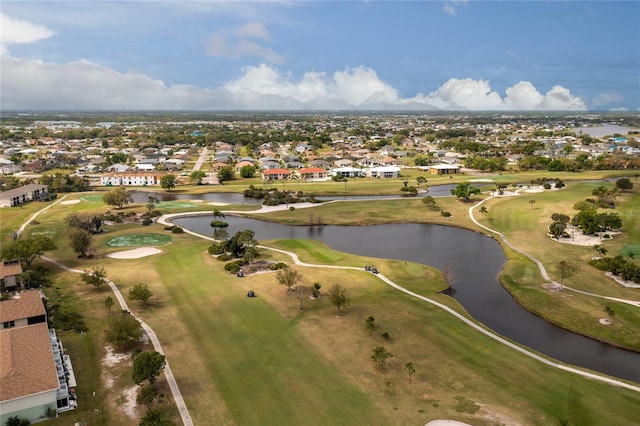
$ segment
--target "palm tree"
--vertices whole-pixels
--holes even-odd
[[[537,202],[533,199],[531,199],[530,201],[529,199],[530,209],[533,209],[533,205]]]
[[[484,214],[488,212],[488,209],[484,205],[480,207],[479,212],[481,213],[483,220],[484,218]]]

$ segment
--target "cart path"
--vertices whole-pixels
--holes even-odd
[[[404,293],[438,307],[457,318],[469,326],[490,338],[525,355],[549,366],[565,371],[579,375],[586,378],[625,388],[636,392],[640,392],[640,386],[635,385],[599,374],[586,371],[548,359],[524,347],[519,346],[503,337],[471,320],[453,309],[439,302],[411,291],[399,285],[383,275],[379,273],[374,275],[390,286]],[[307,267],[352,270],[356,270],[365,272],[364,268],[351,266],[324,265],[307,263],[300,260],[297,254],[288,251],[262,245],[256,247],[287,255],[292,258],[293,262],[297,265]],[[164,224],[169,224],[170,219],[180,217],[197,215],[212,214],[209,212],[193,212],[193,214],[185,213],[181,213],[163,216],[157,222]],[[212,241],[216,241],[212,238],[186,229],[184,231],[195,236]]]

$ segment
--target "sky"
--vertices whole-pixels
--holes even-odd
[[[640,110],[640,1],[484,1],[476,0],[420,1],[75,1],[1,1],[0,6],[0,110],[322,110],[523,111],[569,110],[582,111]]]

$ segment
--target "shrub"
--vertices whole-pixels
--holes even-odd
[[[226,222],[220,221],[212,221],[210,224],[211,227],[216,228],[222,228],[227,227],[230,225]]]
[[[148,217],[144,217],[141,223],[142,226],[148,226],[154,223],[152,219]]]
[[[225,270],[234,274],[237,274],[241,267],[244,263],[242,260],[235,260],[237,261],[230,262],[226,264],[225,264],[224,268]]]
[[[216,258],[220,261],[227,261],[233,259],[233,256],[230,254],[225,253],[220,255]]]
[[[269,266],[270,270],[277,270],[282,269],[287,267],[287,264],[283,262],[280,262],[272,264]]]
[[[184,233],[184,231],[181,227],[175,226],[174,225],[171,229],[171,232],[175,234],[177,234]]]
[[[453,215],[448,211],[441,211],[441,216],[446,217],[450,217]]]
[[[223,245],[219,244],[211,244],[213,245],[209,246],[207,250],[209,254],[215,255],[219,255],[224,254],[225,251]]]
[[[173,227],[172,225],[167,225],[169,226],[165,226],[164,229],[166,231],[172,231]]]

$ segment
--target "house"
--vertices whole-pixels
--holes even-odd
[[[339,175],[345,178],[365,177],[365,173],[364,169],[352,167],[338,167],[340,168],[335,168],[331,170],[330,174],[333,176],[337,176]]]
[[[310,167],[308,168],[302,168],[298,170],[294,171],[296,177],[306,180],[310,181],[314,181],[327,180],[328,178],[328,171],[322,168]]]
[[[262,180],[267,181],[282,180],[286,180],[291,179],[292,172],[288,170],[284,169],[271,169],[269,170],[263,170],[261,174]]]
[[[0,264],[0,291],[12,291],[21,287],[19,277],[23,272],[19,261],[2,261]]]
[[[247,166],[251,167],[255,167],[254,163],[253,163],[249,161],[239,161],[235,166],[236,171],[240,171],[242,168]]]
[[[381,166],[379,167],[374,167],[370,168],[365,172],[372,178],[398,178],[400,175],[400,168],[396,166]]]
[[[103,186],[144,186],[159,185],[160,180],[164,173],[156,172],[126,172],[122,173],[111,173],[100,176],[100,184]]]
[[[435,175],[456,174],[460,173],[460,166],[455,165],[451,164],[436,164],[429,166],[420,166],[419,169],[428,171],[431,174]]]
[[[64,411],[74,409],[76,405],[75,396],[76,381],[69,357],[64,354],[64,349],[54,330],[48,330],[46,312],[39,290],[19,293],[15,298],[0,302],[0,322],[3,326],[0,330],[0,377],[2,381],[0,388],[0,424],[6,424],[8,418],[16,416],[33,422],[43,420]]]
[[[28,201],[39,200],[48,196],[48,187],[45,185],[33,184],[29,184],[7,191],[0,192],[0,207],[13,207],[28,202]]]

